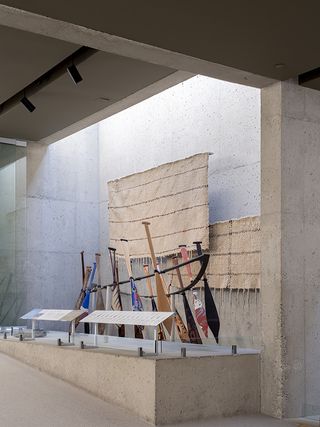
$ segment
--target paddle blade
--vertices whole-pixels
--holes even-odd
[[[205,306],[208,325],[214,336],[217,343],[219,342],[220,321],[217,309],[210,289],[206,278],[205,277],[204,282],[205,305]]]
[[[158,310],[158,311],[169,312],[171,311],[171,309],[168,298],[165,293],[162,280],[159,274],[157,272],[155,276],[156,282],[156,286],[158,302],[157,306]],[[167,319],[163,322],[169,334],[171,334],[172,326],[172,319],[168,318],[170,319]]]
[[[191,343],[196,344],[202,344],[202,341],[197,328],[196,324],[187,299],[186,295],[183,292],[183,300],[186,317],[188,333],[189,338]]]
[[[193,291],[193,298],[195,313],[197,323],[199,324],[206,338],[208,337],[208,323],[207,321],[205,309],[201,301],[198,296],[197,291]]]
[[[188,331],[180,315],[176,309],[176,325],[181,342],[188,343],[190,343],[190,340],[188,335]]]
[[[105,306],[102,294],[102,291],[100,287],[98,287],[97,290],[97,297],[96,306],[96,310],[105,310]],[[105,324],[98,324],[98,334],[103,335],[105,331]]]

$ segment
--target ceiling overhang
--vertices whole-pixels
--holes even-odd
[[[134,94],[165,79],[164,88],[168,87],[171,75],[175,74],[176,70],[169,68],[114,54],[81,47],[79,45],[11,28],[0,26],[0,49],[3,60],[0,70],[0,137],[36,141],[52,141],[52,135],[58,134],[66,128],[79,130],[79,124],[92,124],[92,119],[102,112],[107,116],[110,111],[116,111],[124,100],[132,100]],[[83,79],[79,84],[75,85],[66,70],[72,62],[76,66]],[[31,113],[20,101],[24,96],[36,107]],[[184,79],[190,77],[185,74],[178,77]],[[171,81],[177,82],[176,75]],[[82,53],[80,60],[78,52]],[[91,117],[91,123],[86,119]]]
[[[288,1],[279,2],[275,0],[263,3],[249,1],[235,2],[227,7],[225,3],[206,0],[202,3],[164,2],[156,5],[145,0],[138,3],[127,0],[108,2],[101,0],[92,0],[89,4],[76,0],[45,2],[34,0],[0,0],[0,32],[24,32],[22,43],[39,43],[40,55],[35,48],[10,49],[11,37],[0,38],[0,47],[10,60],[4,62],[5,66],[1,80],[10,82],[0,94],[0,104],[17,89],[21,90],[26,84],[69,54],[83,45],[101,51],[78,66],[86,76],[78,87],[72,86],[65,75],[34,95],[32,100],[38,107],[32,115],[17,105],[0,118],[0,136],[50,141],[53,135],[59,135],[64,129],[77,129],[77,123],[91,123],[94,119],[118,110],[147,95],[149,87],[159,92],[161,86],[158,82],[164,80],[163,88],[167,87],[176,70],[183,71],[171,81],[187,78],[193,74],[201,74],[233,82],[259,87],[263,87],[277,81],[300,76],[320,66],[316,54],[319,29],[318,22],[320,3],[314,0],[305,9]],[[318,77],[301,84],[318,89],[320,85]],[[133,96],[140,92],[145,95]]]
[[[318,22],[320,11],[320,3],[316,0],[308,1],[308,7],[301,7],[300,2],[269,0],[268,2],[236,1],[229,3],[206,0],[200,2],[164,1],[156,5],[148,0],[133,2],[129,0],[116,1],[92,0],[90,4],[76,0],[46,2],[35,0],[1,0],[2,4],[56,20],[136,42],[233,68],[273,79],[284,80],[315,68],[319,66],[317,55],[320,28]]]

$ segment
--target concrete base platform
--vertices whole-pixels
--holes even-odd
[[[168,357],[164,355],[157,356],[138,357],[132,354],[113,354],[103,349],[88,349],[82,350],[78,347],[72,346],[59,347],[37,341],[0,340],[0,351],[87,391],[104,400],[120,405],[153,424],[167,424],[216,416],[228,416],[243,414],[254,414],[260,412],[260,401],[259,354],[250,354],[211,356],[206,355],[183,358],[172,355]]]

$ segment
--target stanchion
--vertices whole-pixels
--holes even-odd
[[[175,341],[176,322],[176,317],[174,316],[173,315],[172,322],[172,326],[170,338],[170,341]],[[170,299],[171,307],[171,311],[175,313],[176,309],[175,304],[175,295],[171,295]]]
[[[111,310],[112,306],[112,291],[111,286],[107,286],[106,291],[106,310],[109,311]],[[110,334],[110,324],[106,324],[106,335],[109,336]]]
[[[98,324],[96,323],[94,323],[94,345],[96,348],[97,344],[98,328]]]
[[[32,339],[35,339],[35,333],[36,321],[34,320],[32,320]]]
[[[158,355],[158,327],[155,327],[154,330],[154,343],[155,355]]]

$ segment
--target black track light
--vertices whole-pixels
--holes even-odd
[[[71,78],[75,84],[77,84],[79,83],[83,80],[77,68],[77,67],[73,64],[69,66],[68,65],[67,70]]]
[[[25,107],[28,111],[32,113],[35,109],[36,108],[32,102],[25,96],[23,96],[23,97],[20,101]]]

